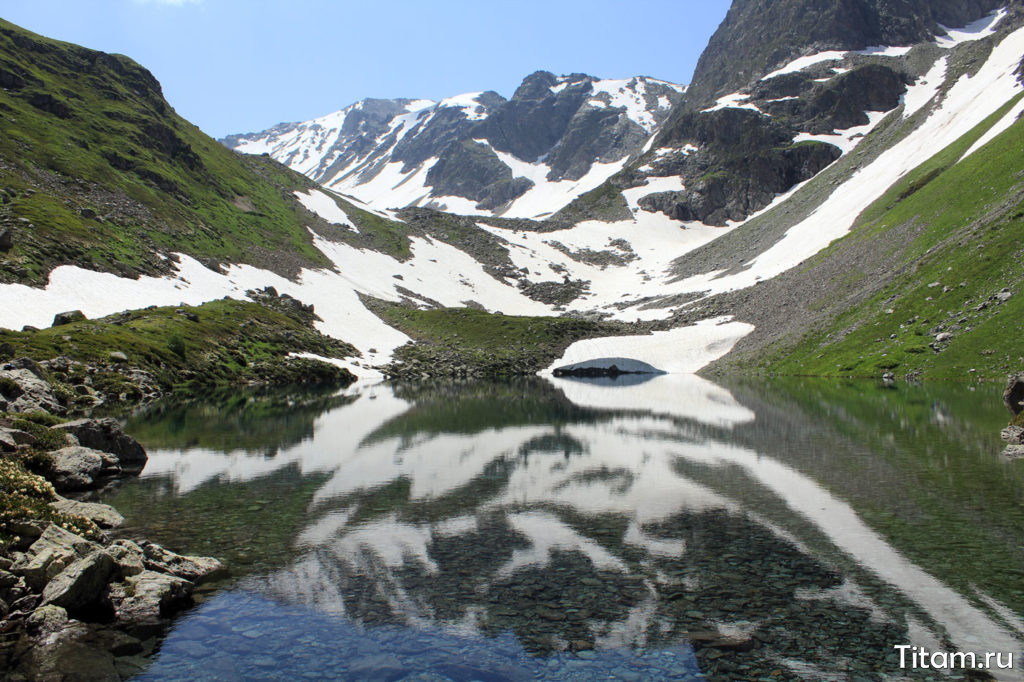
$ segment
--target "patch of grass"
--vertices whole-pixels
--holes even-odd
[[[587,220],[597,220],[605,222],[612,222],[632,219],[632,214],[620,188],[608,180],[596,188],[579,196],[549,219],[553,223],[571,226]]]
[[[104,393],[132,400],[138,391],[136,384],[123,374],[111,368],[110,350],[119,350],[128,357],[127,365],[149,372],[162,387],[235,383],[251,381],[276,383],[275,374],[289,381],[343,379],[348,373],[320,362],[288,358],[291,352],[306,352],[329,357],[351,357],[359,354],[351,345],[322,335],[313,328],[314,313],[269,300],[269,304],[222,299],[199,306],[156,307],[121,313],[96,320],[87,320],[33,332],[0,331],[0,343],[9,343],[18,357],[27,357],[40,361],[61,356],[105,370],[90,376],[93,387]],[[83,376],[52,377],[70,384],[83,381]]]
[[[422,310],[378,302],[371,304],[375,312],[388,323],[412,337],[416,343],[403,346],[394,354],[399,365],[392,365],[396,374],[460,375],[505,376],[535,373],[559,357],[570,344],[580,339],[637,333],[635,329],[623,323],[599,322],[569,318],[512,316],[492,313],[472,308],[449,308]]]
[[[67,445],[66,434],[61,431],[52,430],[49,426],[62,422],[59,418],[46,415],[52,419],[52,423],[42,423],[35,419],[26,418],[26,415],[18,414],[6,415],[6,420],[11,422],[11,427],[29,433],[37,439],[36,447],[46,451],[58,449]]]
[[[339,236],[346,241],[361,248],[369,248],[391,256],[401,261],[408,260],[411,256],[410,242],[406,227],[402,223],[382,217],[376,214],[357,207],[342,198],[332,195],[338,205],[359,230],[358,236],[352,232],[343,233]]]
[[[10,399],[16,398],[22,394],[22,390],[16,381],[7,377],[0,377],[0,396]]]

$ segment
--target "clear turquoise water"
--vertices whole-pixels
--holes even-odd
[[[624,386],[570,380],[364,388],[345,393],[212,396],[207,402],[167,406],[129,419],[127,429],[145,443],[152,457],[142,477],[104,495],[129,518],[124,534],[146,536],[177,551],[218,556],[230,565],[232,578],[204,588],[198,605],[176,621],[141,679],[364,679],[403,680],[636,679],[880,679],[931,674],[900,669],[896,644],[1019,654],[1024,596],[1024,466],[1002,460],[998,433],[1007,418],[996,387],[953,385],[883,387],[874,383],[798,380],[715,384],[699,379],[668,376]],[[999,677],[1019,680],[1020,669]]]

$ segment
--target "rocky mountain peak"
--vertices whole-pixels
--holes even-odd
[[[755,78],[804,54],[829,50],[859,50],[874,46],[905,46],[928,40],[945,32],[941,26],[963,26],[1006,4],[1003,0],[735,0],[725,19],[712,37],[696,68],[689,94],[691,103],[698,108],[711,104],[718,96],[738,90]]]
[[[536,71],[525,78],[512,96],[512,101],[533,100],[543,99],[552,95],[551,88],[558,84],[558,79],[553,73],[546,71]]]
[[[529,74],[508,100],[493,91],[460,94],[436,103],[424,100],[365,100],[333,114],[300,124],[283,124],[262,132],[228,136],[221,141],[229,147],[250,153],[265,153],[327,186],[387,207],[420,206],[484,213],[503,213],[539,183],[584,180],[580,192],[591,189],[616,170],[610,166],[637,154],[686,91],[682,86],[643,77],[606,81],[581,73],[558,76],[546,70]],[[550,213],[562,206],[551,206],[552,211],[517,208],[531,217]],[[587,177],[597,164],[607,165],[601,177]]]

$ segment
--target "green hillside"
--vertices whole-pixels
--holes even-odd
[[[744,362],[765,371],[787,374],[877,376],[885,372],[931,378],[1001,378],[1024,367],[1021,323],[1024,313],[1024,120],[1020,120],[984,147],[959,163],[965,151],[1018,100],[1019,96],[990,119],[901,180],[861,215],[851,233],[811,260],[793,278],[813,279],[815,271],[829,261],[849,263],[843,289],[811,303],[827,316],[806,333],[777,342],[759,360],[747,355]],[[872,259],[887,261],[888,278],[876,284],[867,280],[870,270],[851,254],[870,253]],[[868,290],[870,294],[858,301],[856,292]]]
[[[314,246],[306,225],[323,232],[331,228],[303,208],[292,196],[293,190],[313,187],[315,183],[267,158],[243,156],[228,150],[176,114],[164,99],[158,82],[149,72],[125,56],[108,54],[37,36],[0,19],[0,233],[8,229],[14,246],[0,252],[0,282],[44,283],[51,268],[69,263],[128,276],[166,272],[170,266],[157,252],[181,251],[209,264],[246,263],[275,270],[282,275],[296,274],[300,267],[330,265]]]

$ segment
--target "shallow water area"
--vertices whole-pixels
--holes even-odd
[[[995,386],[952,384],[889,387],[873,382],[781,379],[714,383],[696,377],[660,374],[645,381],[534,379],[511,382],[360,386],[339,394],[301,392],[214,396],[203,402],[164,405],[129,418],[126,428],[147,446],[151,458],[142,476],[103,495],[129,519],[122,534],[144,536],[180,552],[218,556],[231,567],[232,578],[203,588],[198,605],[177,619],[140,679],[281,679],[482,680],[561,679],[925,679],[936,671],[901,669],[897,644],[952,651],[1014,652],[1016,670],[990,672],[999,679],[1019,679],[1024,607],[1024,466],[1002,460],[999,430],[1008,419]]]

